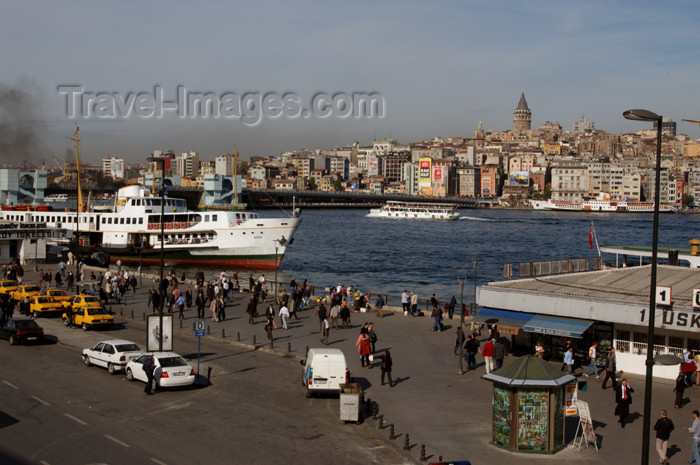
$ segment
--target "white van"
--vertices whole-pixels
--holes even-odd
[[[349,373],[347,369],[347,364],[343,353],[340,349],[318,348],[311,348],[307,353],[306,360],[299,362],[303,365],[302,374],[302,383],[306,388],[306,396],[311,397],[314,392],[329,392],[340,393],[340,385],[349,382]]]

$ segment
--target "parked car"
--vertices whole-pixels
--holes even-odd
[[[53,288],[49,288],[44,292],[41,293],[53,298],[55,300],[61,302],[69,300],[71,297],[65,290]]]
[[[80,308],[93,307],[101,307],[101,303],[98,297],[92,295],[86,294],[77,294],[72,296],[67,300],[63,301],[62,304],[64,308],[71,307],[75,311]]]
[[[39,286],[35,284],[26,284],[22,285],[19,285],[15,290],[10,292],[12,299],[18,301],[26,297],[30,297],[39,294],[41,290]]]
[[[19,283],[15,280],[2,279],[1,281],[0,279],[0,294],[4,294],[11,295],[11,292],[15,291],[19,285]]]
[[[68,313],[63,313],[62,318],[64,325],[68,327],[75,326],[80,326],[84,330],[86,330],[97,327],[102,327],[111,326],[114,322],[114,318],[104,307],[98,306],[89,306],[71,310],[73,311],[69,322]]]
[[[171,352],[156,352],[152,354],[156,368],[154,373],[153,388],[157,389],[161,387],[187,386],[193,384],[195,380],[195,373],[193,368],[178,354]],[[126,376],[129,381],[140,380],[138,381],[147,382],[147,376],[143,369],[143,365],[148,355],[144,354],[137,358],[128,362],[126,368]]]
[[[82,353],[83,362],[87,366],[95,365],[107,368],[110,374],[112,374],[125,369],[128,362],[137,358],[144,353],[135,342],[124,340],[108,340],[100,342],[93,347],[84,349]]]
[[[53,314],[60,315],[64,309],[60,302],[51,297],[40,295],[35,295],[30,298],[29,312],[34,317],[43,316],[49,314]]]
[[[44,331],[34,320],[25,318],[11,318],[6,321],[4,325],[0,329],[0,337],[8,340],[12,346],[20,343],[39,342],[44,341]]]

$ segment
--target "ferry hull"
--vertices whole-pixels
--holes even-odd
[[[283,257],[278,257],[265,255],[255,256],[208,255],[194,256],[185,251],[181,252],[168,252],[164,253],[164,262],[171,263],[201,266],[206,267],[229,268],[278,269]],[[110,254],[111,261],[121,260],[124,263],[128,263],[154,265],[160,265],[160,255],[151,255],[141,258],[137,255],[125,254]]]

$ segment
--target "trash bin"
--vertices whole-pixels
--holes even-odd
[[[340,419],[344,424],[348,421],[359,422],[360,398],[360,393],[361,389],[359,383],[347,383],[345,384],[340,384]]]

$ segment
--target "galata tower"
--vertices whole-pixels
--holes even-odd
[[[514,131],[518,132],[523,131],[527,131],[531,129],[531,112],[527,104],[524,94],[524,88],[522,91],[520,100],[514,112]]]

